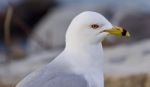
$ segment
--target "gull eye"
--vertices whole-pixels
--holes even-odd
[[[99,28],[99,25],[97,24],[93,24],[92,23],[91,28],[95,29]]]

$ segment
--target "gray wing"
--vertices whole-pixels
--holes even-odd
[[[44,78],[40,77],[36,79],[33,80],[33,79],[27,82],[20,82],[22,83],[16,86],[19,87],[88,87],[88,85],[87,81],[84,79],[85,78],[79,75],[71,74],[60,74],[53,77],[49,78]]]
[[[19,83],[16,87],[88,87],[88,86],[87,82],[83,76],[74,74],[72,71],[69,71],[69,68],[64,66],[64,63],[63,65],[59,64],[53,66],[51,66],[53,65],[45,67],[39,70],[32,73],[26,77],[20,82]]]
[[[87,81],[81,76],[77,75],[70,74],[68,75],[64,75],[58,76],[52,79],[45,83],[42,87],[88,87]]]

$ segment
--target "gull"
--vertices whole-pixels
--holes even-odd
[[[64,50],[52,61],[44,67],[30,74],[26,77],[20,82],[18,84],[16,87],[104,87],[103,62],[104,63],[103,58],[104,60],[103,50],[101,42],[108,36],[112,35],[129,37],[130,36],[129,32],[122,28],[123,27],[114,26],[102,15],[99,13],[91,11],[85,11],[76,16],[72,21],[69,26],[66,33],[66,44]]]

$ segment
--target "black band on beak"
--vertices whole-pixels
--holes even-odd
[[[127,31],[124,29],[123,28],[122,36],[126,36]]]

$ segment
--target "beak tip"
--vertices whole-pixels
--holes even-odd
[[[130,37],[131,36],[129,32],[127,32],[126,35],[126,37]]]

